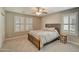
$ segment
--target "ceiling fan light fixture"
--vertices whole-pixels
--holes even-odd
[[[41,15],[45,14],[43,15],[47,14],[47,9],[40,7],[34,7],[36,8],[32,8],[33,15],[34,14],[35,14],[39,16],[40,15]]]
[[[36,11],[36,15],[38,15],[38,16],[42,14],[43,13],[37,12]]]

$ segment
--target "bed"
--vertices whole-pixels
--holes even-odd
[[[59,27],[58,29],[59,25],[57,24],[46,24],[45,27],[48,28],[48,29],[40,30],[34,30],[29,32],[28,35],[28,40],[32,42],[39,50],[45,46],[46,45],[58,39],[59,37]],[[53,30],[49,30],[49,29],[50,28],[55,28]]]

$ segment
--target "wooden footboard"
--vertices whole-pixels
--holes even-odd
[[[40,40],[35,38],[35,37],[28,33],[28,40],[31,41],[40,51]]]

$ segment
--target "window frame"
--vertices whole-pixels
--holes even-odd
[[[26,19],[25,23],[26,21],[25,26],[25,30],[28,31],[32,30],[33,28],[33,21],[32,17],[26,17]],[[29,20],[31,19],[31,24]],[[29,26],[31,25],[31,30]]]
[[[22,29],[21,26],[23,25],[24,27],[24,23],[21,22],[21,20],[25,20],[20,18],[22,17],[24,16],[14,16],[14,32],[21,32],[25,31],[20,29]],[[15,17],[18,17],[19,18],[19,22],[17,24],[16,22],[17,18]],[[16,30],[16,26],[19,25],[19,31]],[[15,20],[15,18],[16,18],[16,19]]]
[[[72,25],[74,26],[74,28],[76,28],[77,25],[76,22],[77,23],[77,18],[78,17],[77,14],[78,14],[78,12],[75,12],[75,13],[66,14],[62,16],[63,17],[63,19],[62,19],[62,30],[63,30],[63,32],[65,32],[66,34],[69,34],[69,35],[77,35],[77,29],[74,29],[74,33],[71,31],[70,27]],[[70,19],[70,17],[73,17],[73,16],[76,17],[76,18],[74,18],[74,19],[76,19],[76,21],[75,21],[76,23],[73,23],[73,24],[70,22],[71,19]],[[68,24],[64,24],[64,18],[65,16],[68,16]],[[64,25],[68,25],[68,31],[67,30],[64,30]],[[74,15],[75,15],[75,16]],[[73,19],[73,18],[72,19]]]

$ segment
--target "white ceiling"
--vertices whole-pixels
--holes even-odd
[[[5,7],[4,9],[8,11],[16,12],[19,13],[31,15],[35,15],[33,14],[32,13],[32,7]],[[73,8],[75,7],[43,7],[48,9],[48,14],[49,14],[61,11]],[[42,16],[44,16],[43,14]]]

